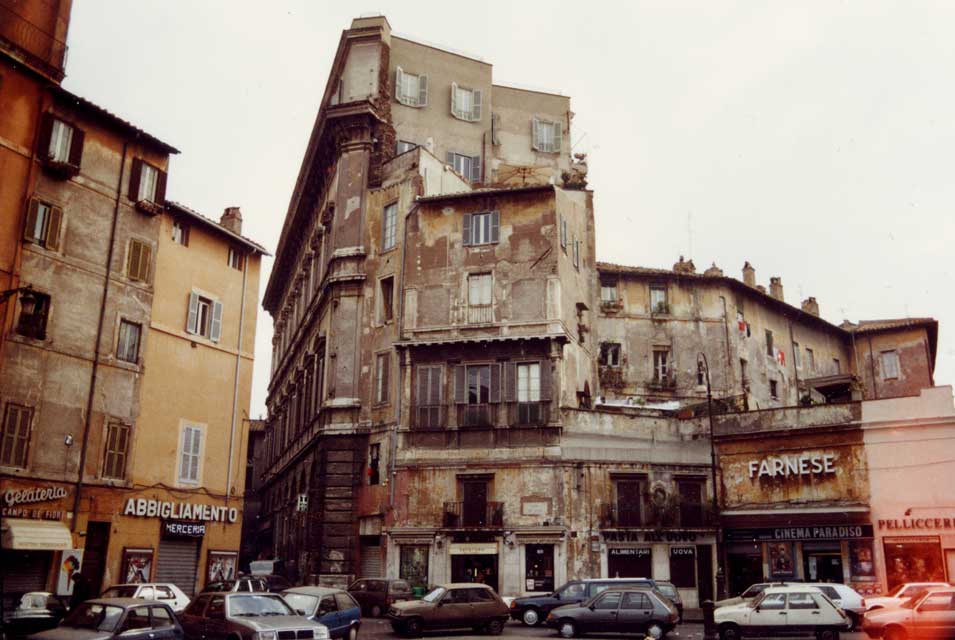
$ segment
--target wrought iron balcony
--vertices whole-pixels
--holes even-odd
[[[413,428],[425,430],[442,429],[447,426],[447,411],[445,405],[423,405],[415,407]]]
[[[489,502],[474,505],[461,502],[445,502],[444,506],[443,527],[448,528],[503,528],[504,510],[504,502]]]
[[[20,15],[10,4],[17,4],[6,1],[0,1],[0,43],[5,41],[24,54],[29,62],[57,80],[62,80],[67,50],[67,44]]]
[[[539,402],[517,402],[508,404],[508,424],[512,426],[542,426],[548,424],[550,404],[549,402],[537,401]]]
[[[461,427],[491,427],[495,426],[495,415],[497,405],[489,404],[464,404],[458,406],[458,425]]]

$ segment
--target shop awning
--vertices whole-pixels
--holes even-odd
[[[73,548],[72,536],[69,528],[59,521],[49,521],[11,518],[2,520],[2,549],[25,550],[63,550]]]

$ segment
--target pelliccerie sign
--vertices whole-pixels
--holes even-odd
[[[168,520],[195,520],[209,522],[219,522],[236,523],[238,516],[238,509],[198,503],[188,503],[139,498],[129,498],[124,509],[123,515],[141,517],[156,517]]]
[[[749,478],[767,478],[836,474],[835,464],[836,454],[811,454],[794,455],[769,456],[760,460],[752,460],[748,461]]]

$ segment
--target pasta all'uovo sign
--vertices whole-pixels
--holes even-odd
[[[239,511],[235,508],[198,503],[193,503],[174,501],[165,501],[141,498],[129,498],[126,503],[123,516],[154,517],[170,520],[187,520],[211,522],[236,523]]]

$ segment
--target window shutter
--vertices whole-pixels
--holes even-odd
[[[388,401],[390,394],[390,365],[391,361],[390,354],[383,355],[381,401]]]
[[[430,385],[430,377],[431,369],[428,367],[418,367],[416,372],[417,378],[417,382],[415,390],[415,406],[423,406],[428,404],[428,392]]]
[[[126,274],[129,279],[138,279],[138,274],[137,269],[138,269],[140,257],[140,250],[141,246],[139,242],[131,239],[129,245],[126,268]]]
[[[139,190],[142,171],[142,160],[133,157],[129,183],[128,194],[129,201],[137,202],[139,198]]]
[[[477,155],[471,158],[471,169],[470,182],[475,183],[480,183],[482,180],[482,169],[481,156]]]
[[[192,428],[187,426],[183,429],[182,448],[180,463],[180,469],[179,473],[180,479],[188,479],[189,467],[189,455],[192,449]]]
[[[51,140],[54,118],[51,113],[44,113],[40,125],[40,134],[37,143],[37,154],[41,159],[45,160],[50,157],[49,149]]]
[[[498,363],[493,363],[489,366],[490,370],[490,403],[500,403],[501,399],[501,365]]]
[[[427,75],[419,75],[419,85],[418,106],[421,107],[427,106],[428,102],[428,79]]]
[[[83,151],[85,135],[84,131],[76,127],[73,127],[71,146],[68,157],[69,164],[79,168],[80,165]]]
[[[512,362],[507,362],[505,365],[505,373],[504,388],[505,402],[515,402],[517,397],[516,363]]]
[[[151,262],[151,247],[143,243],[141,245],[140,253],[139,276],[143,282],[149,282],[149,277]]]
[[[59,207],[50,207],[49,219],[47,229],[47,235],[45,243],[46,248],[55,251],[59,249],[60,245],[59,239],[62,220],[62,209]]]
[[[454,82],[452,82],[451,89],[451,110],[452,114],[456,116],[458,115],[457,104],[457,93],[458,85]]]
[[[473,95],[472,110],[470,115],[471,121],[480,121],[482,117],[482,92],[479,90],[474,90],[472,94]]]
[[[550,150],[557,153],[560,153],[562,145],[562,123],[558,121],[553,124],[553,130],[554,134],[553,139],[553,149]]]
[[[549,359],[540,360],[540,401],[550,401],[552,396],[552,381],[551,362]]]
[[[465,365],[455,365],[455,404],[466,404],[467,400],[467,390],[466,369]]]
[[[463,240],[462,242],[463,246],[468,246],[472,244],[472,214],[464,214],[463,219],[463,223],[462,234]]]
[[[500,114],[492,113],[491,118],[491,143],[495,146],[500,145],[499,133],[500,123]]]
[[[210,333],[210,339],[214,342],[218,342],[221,334],[222,310],[222,303],[214,300],[213,307],[213,312]]]
[[[189,478],[192,480],[198,480],[199,476],[199,468],[201,444],[202,432],[198,429],[193,429],[193,444],[191,461],[189,473]]]
[[[403,102],[403,97],[402,93],[403,89],[403,72],[401,67],[396,67],[395,78],[395,99],[399,102]]]
[[[430,384],[429,403],[438,405],[443,404],[442,369],[440,366],[432,366],[430,369]]]
[[[493,211],[491,214],[490,235],[489,233],[491,243],[495,243],[499,241],[499,225],[500,211]]]
[[[33,233],[35,229],[38,215],[39,202],[33,198],[29,204],[27,213],[26,222],[23,233],[24,239],[29,240],[38,240],[34,237]]]
[[[197,333],[198,311],[198,294],[192,292],[189,296],[188,316],[186,329],[187,333],[195,334]]]
[[[538,118],[534,117],[532,120],[532,146],[531,144],[533,150],[540,151],[539,138],[539,132],[540,124]]]
[[[167,173],[163,171],[157,171],[157,182],[155,190],[154,203],[160,205],[165,205],[165,197],[166,189]]]
[[[561,247],[566,248],[567,240],[567,227],[566,218],[563,216],[561,216],[560,221],[560,241]]]

